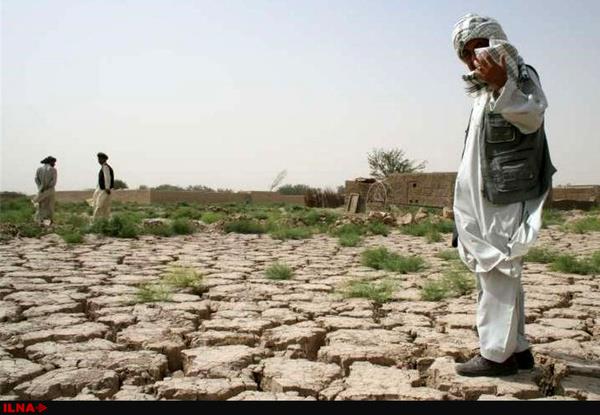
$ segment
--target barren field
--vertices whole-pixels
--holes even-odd
[[[537,369],[502,378],[466,378],[456,375],[453,363],[467,360],[479,351],[474,316],[477,289],[449,248],[449,233],[434,237],[413,236],[392,225],[388,231],[357,232],[357,243],[341,243],[342,236],[328,231],[295,238],[277,238],[277,234],[225,232],[222,226],[204,226],[191,234],[166,237],[146,234],[131,239],[85,234],[81,242],[69,244],[54,232],[36,238],[16,237],[5,239],[0,246],[0,399],[153,400],[157,399],[242,400],[293,400],[298,399],[341,400],[389,399],[416,400],[472,399],[600,399],[600,289],[597,275],[600,264],[600,231],[571,232],[563,225],[552,225],[542,230],[535,254],[526,263],[523,278],[526,294],[527,334],[533,346]],[[571,211],[565,218],[584,217]]]

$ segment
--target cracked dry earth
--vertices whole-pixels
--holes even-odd
[[[523,277],[526,293],[527,331],[536,357],[536,369],[505,378],[467,378],[456,375],[454,361],[465,361],[477,353],[478,343],[474,326],[475,294],[439,302],[420,301],[419,289],[426,279],[438,276],[446,264],[433,254],[447,248],[449,240],[428,245],[423,238],[405,236],[395,231],[388,237],[368,237],[363,247],[341,248],[335,239],[321,235],[302,241],[278,241],[266,236],[208,233],[169,238],[143,237],[137,240],[89,238],[82,245],[68,246],[55,234],[38,239],[15,239],[0,246],[0,399],[50,400],[54,399],[167,400],[357,400],[372,399],[433,400],[456,399],[600,399],[600,291],[597,277],[550,272],[544,264],[527,264]],[[398,286],[391,301],[380,307],[365,299],[343,299],[337,287],[354,278],[381,280],[387,273],[360,266],[360,253],[368,246],[382,246],[403,254],[417,254],[425,257],[430,267],[419,273],[392,276]],[[207,291],[200,296],[180,291],[165,303],[133,303],[138,284],[157,281],[166,268],[173,265],[192,266],[202,273]],[[600,233],[573,235],[551,229],[543,230],[538,243],[580,255],[600,248]],[[264,269],[277,259],[294,267],[294,277],[286,282],[265,279]]]

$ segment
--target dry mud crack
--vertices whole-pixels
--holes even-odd
[[[540,264],[527,264],[523,276],[526,294],[527,332],[536,357],[537,369],[504,379],[458,377],[453,366],[477,353],[478,342],[474,328],[475,294],[438,302],[422,301],[418,294],[423,282],[441,272],[445,263],[434,254],[448,248],[448,239],[434,244],[393,231],[388,237],[368,237],[361,248],[340,247],[335,239],[321,235],[302,241],[278,241],[265,236],[207,233],[168,238],[144,237],[137,240],[95,239],[70,247],[54,234],[37,239],[15,239],[0,245],[0,399],[86,399],[137,400],[170,399],[251,400],[354,400],[377,399],[427,400],[462,399],[566,399],[591,400],[600,398],[600,289],[597,277],[557,273]],[[179,291],[167,302],[135,303],[139,284],[156,283],[168,266],[192,266],[203,275],[204,292]],[[419,254],[430,266],[422,272],[397,275],[362,267],[359,255],[365,247],[381,245],[400,253]],[[356,278],[378,281],[390,277],[399,287],[391,302],[381,305],[365,299],[346,299],[338,293],[341,284]],[[585,237],[543,229],[539,245],[551,245],[577,254],[600,248],[600,232]],[[277,260],[294,268],[294,278],[282,282],[265,279],[264,269]]]

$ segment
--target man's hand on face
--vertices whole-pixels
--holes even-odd
[[[485,51],[477,58],[474,61],[476,68],[475,73],[479,78],[487,83],[493,90],[496,93],[504,86],[507,80],[506,61],[505,56],[501,56],[501,63],[499,64]]]

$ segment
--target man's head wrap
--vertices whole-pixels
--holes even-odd
[[[41,164],[50,164],[57,161],[57,159],[51,156],[49,156],[40,161]]]
[[[97,152],[97,157],[100,159],[108,160],[109,157],[104,153],[103,152],[99,152],[98,154]]]
[[[483,49],[499,64],[501,64],[501,56],[505,56],[507,72],[507,76],[515,81],[526,78],[528,75],[523,59],[519,56],[517,49],[508,42],[507,37],[499,23],[492,18],[469,13],[461,18],[455,25],[452,35],[453,46],[459,58],[462,58],[463,48],[470,40],[481,38],[489,40],[489,47]],[[472,95],[476,95],[487,87],[486,83],[478,78],[472,71],[462,77],[466,84],[467,92]]]

